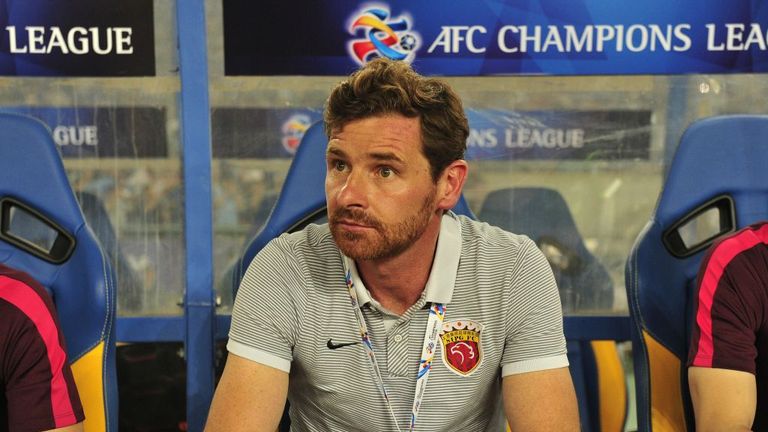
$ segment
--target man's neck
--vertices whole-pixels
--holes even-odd
[[[410,247],[405,251],[397,256],[380,260],[370,261],[356,260],[357,270],[365,285],[375,300],[388,310],[397,314],[401,315],[419,300],[424,290],[430,274],[436,250],[440,229],[440,219],[434,223],[430,223],[421,237]]]

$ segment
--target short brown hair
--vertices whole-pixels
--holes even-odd
[[[437,79],[424,77],[415,72],[406,62],[378,58],[369,62],[333,88],[327,103],[324,114],[325,131],[328,137],[352,121],[377,115],[398,114],[411,118],[419,116],[421,127],[422,151],[430,164],[433,181],[437,179],[444,169],[453,161],[463,159],[469,130],[468,122],[458,95],[444,82]]]

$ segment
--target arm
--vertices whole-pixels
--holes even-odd
[[[580,431],[580,426],[575,392],[569,371],[567,367],[510,375],[503,377],[503,398],[505,414],[511,430],[516,431]]]
[[[690,367],[688,371],[689,385],[695,416],[696,430],[700,432],[717,431],[750,431],[754,420],[756,405],[756,383],[755,376],[747,372],[726,369],[699,367]]]
[[[713,244],[702,263],[697,280],[697,290],[688,360],[689,389],[694,410],[696,431],[750,431],[755,417],[757,401],[756,378],[758,355],[758,336],[761,332],[765,303],[764,287],[768,282],[768,269],[764,256],[755,254],[750,245],[761,243],[752,230],[748,228]]]
[[[260,431],[271,432],[277,429],[285,406],[288,384],[288,374],[283,371],[258,363],[230,353],[221,379],[215,393],[205,430],[209,432],[222,431]]]
[[[252,261],[245,274],[233,306],[232,319],[227,346],[229,353],[222,377],[218,384],[210,409],[205,430],[210,432],[223,431],[276,431],[284,411],[288,391],[289,375],[293,359],[292,351],[301,328],[298,317],[303,314],[303,291],[306,284],[302,278],[302,269],[298,263],[286,237],[279,237],[266,245]]]
[[[505,298],[507,312],[518,308],[520,313],[507,313],[507,340],[502,362],[502,379],[504,410],[512,431],[578,431],[580,427],[575,392],[568,366],[561,308],[558,291],[550,265],[543,254],[531,240],[526,239],[516,270],[519,275],[515,280],[510,292]]]

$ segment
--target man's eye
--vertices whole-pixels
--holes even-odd
[[[381,176],[382,177],[386,178],[391,176],[393,173],[392,169],[388,167],[381,167],[379,171]]]
[[[341,161],[336,161],[334,162],[333,163],[333,168],[338,171],[343,171],[345,170],[347,166],[345,162]]]

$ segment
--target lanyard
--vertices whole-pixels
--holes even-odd
[[[429,311],[429,316],[424,338],[413,403],[409,431],[414,431],[417,417],[421,406],[438,341],[438,334],[445,316],[445,305],[441,303],[431,303]],[[352,304],[358,323],[362,342],[373,369],[377,384],[384,398],[397,430],[401,432],[384,384],[383,377],[376,359],[369,333],[359,303],[352,279],[350,267],[347,262],[348,258],[343,258],[346,283]]]

